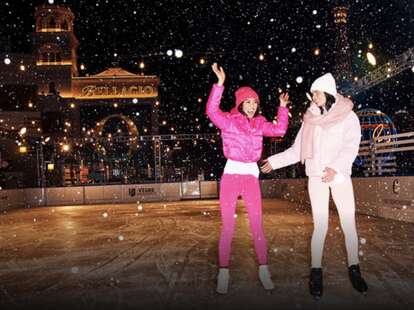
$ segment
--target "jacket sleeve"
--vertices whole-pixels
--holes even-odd
[[[335,158],[327,167],[334,169],[338,173],[347,175],[350,168],[352,169],[352,165],[358,155],[361,138],[361,128],[360,123],[358,118],[354,113],[353,117],[348,120],[345,131],[345,135],[342,140],[342,146],[339,152]]]
[[[209,118],[214,125],[220,129],[226,128],[229,124],[228,112],[223,112],[220,108],[220,103],[223,91],[224,91],[224,86],[220,86],[216,84],[214,84],[211,90],[207,103],[206,109],[206,113]]]
[[[268,160],[270,164],[274,170],[277,169],[285,167],[296,163],[300,161],[302,135],[303,127],[303,123],[298,133],[292,146],[288,149],[283,152],[274,155],[269,157]]]
[[[263,125],[263,136],[272,137],[280,136],[284,136],[287,130],[288,126],[288,108],[284,107],[279,107],[278,110],[277,119],[277,123],[275,124],[272,122],[266,121]]]

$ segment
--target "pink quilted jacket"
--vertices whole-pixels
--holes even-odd
[[[265,117],[259,115],[250,120],[239,112],[236,106],[229,112],[223,112],[219,107],[224,87],[214,84],[210,93],[206,108],[206,112],[212,123],[218,127],[222,132],[224,156],[229,159],[242,162],[256,162],[261,158],[263,143],[263,136],[273,137],[280,136],[284,136],[287,130],[288,124],[288,107],[278,107],[277,124],[267,121]]]

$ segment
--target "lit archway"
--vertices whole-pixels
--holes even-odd
[[[132,154],[132,152],[137,150],[138,148],[137,139],[138,141],[138,130],[134,122],[128,117],[124,115],[120,114],[114,114],[106,117],[101,120],[97,123],[96,129],[96,133],[101,137],[103,136],[103,130],[108,121],[112,119],[119,119],[123,121],[127,126],[127,128],[129,136],[129,149],[128,154]],[[97,145],[99,151],[102,151],[102,147],[103,147],[99,142]]]

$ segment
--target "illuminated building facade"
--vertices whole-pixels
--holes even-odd
[[[42,138],[49,136],[55,145],[66,138],[74,140],[78,146],[90,138],[107,138],[110,143],[106,145],[100,142],[92,144],[104,159],[99,158],[99,165],[89,164],[100,171],[105,170],[106,180],[110,179],[114,162],[116,162],[118,176],[124,174],[128,161],[140,162],[147,168],[151,152],[142,150],[141,154],[131,154],[131,150],[137,150],[129,146],[125,150],[116,148],[110,140],[114,136],[118,135],[135,139],[140,135],[149,135],[158,134],[158,111],[160,102],[158,92],[159,80],[157,76],[135,74],[119,68],[110,68],[95,75],[79,76],[77,57],[77,50],[79,43],[74,33],[74,15],[69,7],[58,5],[41,5],[35,9],[35,30],[32,36],[32,45],[33,49],[31,54],[15,54],[5,50],[1,51],[0,74],[0,131],[5,133],[16,132],[23,127],[27,128],[27,136]],[[89,158],[83,158],[77,162],[77,170],[81,171],[83,166],[88,165]],[[60,175],[68,175],[67,171],[60,171]],[[56,163],[54,170],[61,166]],[[53,155],[59,146],[54,148]],[[63,167],[67,163],[62,161]]]

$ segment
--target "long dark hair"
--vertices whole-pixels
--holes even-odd
[[[325,107],[328,112],[334,103],[335,103],[336,99],[334,96],[325,92],[324,93],[324,94],[326,98],[326,102]],[[324,110],[323,107],[319,107],[321,114],[324,114]]]
[[[243,115],[247,117],[248,117],[246,113],[243,111],[243,107],[244,101],[243,102],[242,101],[238,107],[238,111]],[[253,117],[254,118],[260,114],[260,106],[261,105],[257,104],[257,108],[255,113]]]

